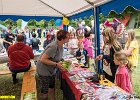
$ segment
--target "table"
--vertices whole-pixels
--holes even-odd
[[[78,89],[77,90],[76,85],[79,83],[76,83],[72,81],[71,81],[69,77],[71,76],[69,72],[67,71],[61,71],[61,76],[62,74],[61,79],[61,89],[63,90],[63,94],[66,99],[67,100],[81,100],[81,97],[83,93]],[[115,85],[115,84],[106,79],[105,80],[101,80],[100,83],[101,84],[109,86],[114,86],[115,87],[122,92],[127,94],[129,93],[127,93],[123,90],[120,88],[116,86]]]
[[[0,56],[0,64],[8,62],[8,56],[6,52],[5,53],[1,53]],[[37,61],[41,53],[42,52],[37,52],[33,55],[35,55],[34,60]]]

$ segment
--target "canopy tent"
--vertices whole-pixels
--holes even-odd
[[[0,0],[0,20],[4,20],[8,18],[9,18],[15,21],[18,19],[22,19],[26,21],[27,21],[30,19],[34,19],[40,21],[38,20],[44,19],[48,21],[52,19],[62,18],[64,16],[69,18],[70,19],[82,18],[86,16],[88,17],[94,13],[95,19],[95,26],[96,40],[97,40],[95,44],[96,44],[97,55],[101,54],[100,53],[100,35],[99,18],[99,14],[102,13],[105,15],[108,15],[110,11],[114,10],[115,11],[118,13],[122,12],[127,6],[132,6],[137,9],[140,10],[140,1],[138,0]],[[98,70],[100,73],[100,68]],[[94,7],[94,12],[93,10]]]
[[[90,4],[85,0],[0,0],[0,20],[7,20],[5,19],[9,18],[15,21],[19,19],[24,19],[22,20],[28,21],[30,19],[34,19],[38,21],[42,19],[44,19],[48,21],[51,19],[53,19],[62,18],[63,16],[68,17],[73,16],[70,18],[74,19],[80,17],[78,16],[83,17],[86,15],[88,17],[93,14],[93,12],[92,10],[88,10],[92,8],[91,4]],[[110,0],[92,0],[91,2],[97,5],[103,4],[109,1]]]

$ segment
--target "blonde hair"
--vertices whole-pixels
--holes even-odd
[[[132,29],[130,29],[125,32],[128,33],[128,38],[127,43],[128,43],[126,47],[127,49],[130,45],[131,41],[132,41],[136,39],[135,36],[135,31]]]
[[[121,50],[122,51],[116,52],[115,51],[114,58],[117,58],[115,59],[122,62],[122,64],[126,64],[128,69],[130,70],[128,71],[132,71],[133,69],[133,67],[129,60],[127,58],[127,54],[126,56],[125,51]]]
[[[109,44],[113,45],[115,51],[120,51],[122,49],[121,45],[118,41],[117,39],[117,35],[115,34],[111,28],[108,28],[103,31],[105,32],[102,32],[102,33],[104,37],[108,37],[108,39],[107,43],[105,43],[104,48],[106,44]]]
[[[78,47],[79,47],[83,46],[83,42],[78,42]]]

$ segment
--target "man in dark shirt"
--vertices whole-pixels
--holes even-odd
[[[14,34],[12,32],[12,27],[10,26],[9,25],[8,30],[4,36],[3,40],[3,44],[6,49],[7,51],[8,49],[8,47],[13,44],[14,38]]]
[[[38,37],[39,38],[41,38],[42,29],[40,27],[37,29]]]

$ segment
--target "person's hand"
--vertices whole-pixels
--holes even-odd
[[[101,54],[102,55],[98,55],[95,59],[95,60],[99,60],[103,59],[103,55]]]
[[[7,42],[11,45],[13,45],[13,43],[9,42]]]
[[[62,62],[58,62],[57,65],[58,68],[61,68],[62,66]]]
[[[109,66],[109,63],[104,59],[103,58],[103,63],[105,66]]]
[[[63,62],[62,63],[61,61],[57,63],[57,67],[61,70],[64,70],[62,66]]]

